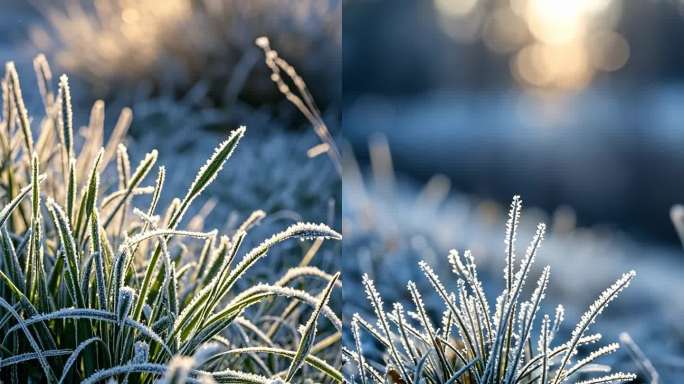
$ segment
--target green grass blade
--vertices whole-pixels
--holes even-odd
[[[79,259],[74,238],[69,224],[62,209],[57,203],[50,199],[47,205],[49,211],[53,217],[53,221],[59,233],[60,240],[64,251],[67,264],[67,283],[74,302],[81,308],[85,308],[85,300],[78,281],[80,276],[79,269]]]
[[[0,228],[4,225],[13,212],[19,205],[24,198],[32,191],[32,185],[22,188],[20,192],[11,200],[9,204],[4,207],[0,212]],[[39,182],[41,182],[46,178],[43,176],[39,178]]]
[[[300,329],[301,339],[295,355],[287,371],[286,378],[289,381],[293,379],[295,374],[299,369],[303,363],[306,356],[308,356],[311,349],[314,343],[317,330],[317,325],[318,318],[322,310],[327,304],[333,289],[340,275],[339,271],[333,277],[323,292],[319,303],[314,310],[307,323]]]
[[[30,156],[33,154],[33,139],[28,112],[25,105],[16,68],[13,62],[8,62],[6,65],[6,71],[8,75],[9,82],[8,83],[14,105],[17,109],[20,125],[24,139],[24,143],[27,155]]]
[[[37,355],[37,357],[49,383],[53,382],[55,378],[54,374],[44,355],[42,350],[28,329],[27,325],[17,311],[6,301],[2,298],[0,298],[0,306],[10,313],[16,320],[18,324],[14,327],[20,328],[23,332],[31,347]]]

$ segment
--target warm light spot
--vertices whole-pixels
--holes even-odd
[[[525,48],[519,52],[514,61],[513,66],[514,74],[525,83],[537,87],[545,87],[567,89],[578,89],[586,86],[592,76],[592,70],[587,53],[582,44],[553,45],[534,44]]]
[[[552,74],[554,86],[559,88],[574,89],[580,89],[585,87],[589,82],[593,74],[587,51],[581,43],[575,42],[567,45],[557,46],[546,46],[543,50],[543,67]]]
[[[536,0],[529,0],[527,12],[528,20],[528,24],[533,35],[540,41],[551,44],[559,44],[566,43],[580,37],[583,32],[582,13],[583,9],[580,8],[580,1]]]
[[[615,31],[621,15],[621,0],[498,0],[493,7],[486,7],[477,0],[433,0],[440,26],[446,34],[456,41],[468,43],[480,38],[488,49],[496,53],[511,54],[510,65],[511,72],[517,81],[528,88],[549,89],[562,91],[580,89],[588,86],[597,71],[614,71],[624,66],[629,58],[629,43]]]

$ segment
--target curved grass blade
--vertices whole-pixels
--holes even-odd
[[[307,322],[300,331],[301,333],[301,339],[295,355],[288,369],[285,379],[289,381],[293,379],[295,374],[299,369],[303,363],[305,358],[309,353],[314,343],[317,330],[317,325],[318,318],[322,310],[327,304],[333,289],[340,275],[339,271],[332,278],[323,292],[320,300]]]

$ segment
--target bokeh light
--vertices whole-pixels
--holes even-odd
[[[625,66],[630,56],[629,42],[614,29],[620,18],[621,4],[618,0],[585,0],[567,1],[545,0],[434,0],[434,7],[438,14],[442,30],[456,41],[462,43],[471,43],[480,38],[487,48],[496,53],[510,55],[511,76],[521,85],[528,88],[563,91],[579,90],[588,86],[598,73],[615,71]]]

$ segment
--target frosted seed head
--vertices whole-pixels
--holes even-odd
[[[268,37],[264,36],[260,36],[255,40],[255,44],[259,47],[263,49],[267,49],[270,45],[270,43]]]
[[[266,52],[266,60],[271,62],[275,60],[278,56],[277,52],[273,50],[270,50]]]
[[[16,67],[14,61],[9,61],[5,63],[5,67],[6,71],[11,77],[11,75],[12,72],[16,72]]]

